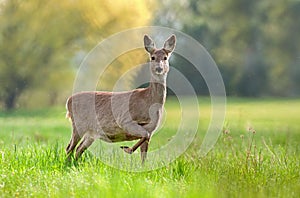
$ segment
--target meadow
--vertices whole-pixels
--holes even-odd
[[[197,152],[209,124],[211,112],[210,105],[210,99],[199,97],[201,120],[190,120],[199,123],[198,133],[186,152],[170,164],[162,168],[151,171],[137,173],[119,170],[105,164],[98,158],[87,152],[76,162],[66,163],[65,148],[68,143],[71,133],[71,127],[69,122],[65,117],[65,110],[62,106],[48,109],[34,110],[19,109],[11,112],[0,112],[0,197],[142,197],[299,197],[300,190],[300,99],[282,99],[262,98],[258,99],[240,98],[228,98],[227,104],[226,119],[220,136],[214,148],[205,156],[201,156]],[[166,143],[176,132],[178,122],[180,118],[180,108],[176,98],[168,97],[166,105],[167,115],[163,126],[151,141],[150,149],[154,149]],[[129,146],[134,142],[127,142]]]

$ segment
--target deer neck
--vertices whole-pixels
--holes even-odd
[[[153,102],[157,103],[164,104],[166,97],[166,79],[167,75],[157,76],[153,76],[152,74],[150,82],[148,89]]]

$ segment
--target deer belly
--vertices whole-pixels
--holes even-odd
[[[103,128],[104,134],[99,138],[107,142],[113,142],[130,141],[140,139],[140,137],[132,135],[128,133],[122,129],[118,127],[117,127],[112,130],[112,129]]]
[[[118,133],[120,134],[107,135],[107,138],[112,142],[130,141],[140,139],[140,137],[134,136],[127,133]]]

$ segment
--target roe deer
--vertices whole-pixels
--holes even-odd
[[[76,147],[75,160],[98,138],[108,142],[115,142],[135,140],[140,139],[132,148],[126,147],[120,147],[126,152],[130,154],[140,147],[142,163],[144,163],[146,156],[150,139],[152,134],[157,128],[161,120],[163,108],[166,98],[166,80],[169,69],[169,58],[175,47],[176,40],[175,35],[170,36],[165,42],[162,49],[157,49],[153,41],[149,36],[144,35],[144,46],[146,50],[150,55],[150,65],[151,79],[148,87],[125,92],[102,92],[98,91],[86,92],[82,92],[75,94],[68,98],[66,105],[67,111],[67,117],[71,119],[73,131],[70,142],[66,149],[66,152],[69,159],[71,152],[72,154]]]

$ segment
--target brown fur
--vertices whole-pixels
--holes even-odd
[[[163,49],[157,50],[152,40],[146,35],[144,41],[146,50],[150,53],[150,57],[156,58],[150,62],[150,70],[152,75],[149,87],[125,92],[102,92],[98,91],[77,93],[68,98],[66,106],[67,108],[67,116],[72,122],[73,133],[69,144],[66,150],[67,154],[72,153],[76,146],[76,159],[80,156],[84,150],[90,146],[94,140],[99,138],[108,142],[117,142],[141,139],[133,148],[122,147],[125,152],[131,153],[140,146],[142,155],[142,161],[144,161],[148,147],[149,141],[151,136],[159,124],[162,116],[162,112],[166,97],[166,78],[169,68],[168,59],[175,46],[175,36],[170,37],[166,42]],[[83,139],[79,145],[77,144]]]

